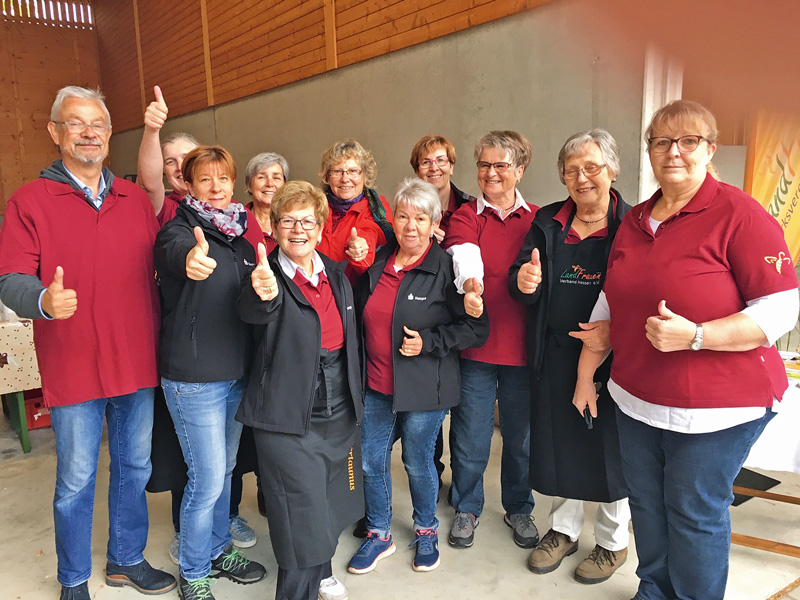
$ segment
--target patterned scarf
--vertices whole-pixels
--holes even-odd
[[[226,209],[222,210],[214,207],[207,203],[199,200],[187,194],[182,200],[187,206],[195,211],[201,219],[211,224],[223,234],[232,239],[243,235],[247,227],[247,214],[243,205],[237,202],[231,201]]]
[[[343,200],[334,195],[330,189],[329,189],[326,194],[331,210],[340,217],[347,213],[349,209],[365,197],[365,193],[363,192],[356,197],[350,200]]]

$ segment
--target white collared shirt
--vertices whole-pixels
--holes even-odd
[[[298,271],[316,287],[319,283],[319,273],[326,273],[324,265],[316,250],[312,256],[313,273],[309,274],[302,267],[294,262],[279,248],[278,255],[278,261],[281,268],[284,273],[288,278],[293,280]]]

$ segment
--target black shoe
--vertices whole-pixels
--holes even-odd
[[[352,534],[354,537],[364,539],[367,535],[367,522],[366,516],[357,521]]]
[[[90,597],[88,589],[88,583],[85,582],[73,587],[62,586],[60,600],[90,600]]]
[[[236,548],[230,545],[215,559],[211,560],[211,572],[209,577],[218,578],[224,576],[238,583],[245,584],[255,583],[263,579],[266,575],[266,570],[264,566],[248,559]]]
[[[210,587],[214,581],[207,577],[189,581],[180,576],[180,584],[178,589],[179,597],[183,600],[215,600],[210,590]]]
[[[106,585],[113,587],[121,587],[127,585],[146,595],[156,595],[165,593],[175,588],[177,584],[175,579],[170,573],[153,568],[145,559],[138,564],[124,567],[107,562],[106,571]]]

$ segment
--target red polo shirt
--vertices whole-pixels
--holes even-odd
[[[325,273],[320,272],[317,286],[313,285],[298,269],[293,280],[297,284],[304,296],[315,310],[319,316],[321,328],[321,348],[331,351],[341,348],[344,344],[344,337],[341,317],[332,292],[329,281]]]
[[[781,398],[787,386],[785,371],[776,349],[760,347],[746,352],[724,352],[711,350],[663,352],[657,351],[645,337],[646,318],[657,314],[658,301],[665,300],[670,311],[698,323],[725,317],[742,310],[748,301],[767,295],[797,288],[798,282],[780,226],[754,199],[735,187],[716,181],[709,175],[697,193],[686,206],[663,222],[653,235],[648,220],[654,203],[661,195],[660,190],[649,201],[630,210],[622,221],[611,252],[605,285],[611,316],[611,343],[615,354],[611,375],[614,381],[631,394],[650,403],[681,408],[771,406],[773,397]]]
[[[527,364],[525,315],[526,307],[512,299],[508,292],[508,269],[516,259],[523,241],[530,228],[537,206],[530,205],[530,211],[519,208],[502,220],[495,210],[487,207],[477,215],[477,200],[462,205],[452,216],[445,241],[446,247],[467,243],[479,245],[484,268],[484,306],[490,322],[490,333],[487,342],[479,348],[471,348],[461,351],[461,357],[472,360],[500,365],[523,366]]]
[[[139,186],[117,177],[99,211],[86,201],[83,194],[66,184],[40,178],[19,188],[10,198],[0,234],[0,274],[21,273],[39,277],[45,286],[51,283],[57,266],[63,266],[65,287],[77,291],[78,309],[72,317],[62,320],[34,320],[34,332],[45,402],[48,406],[70,405],[93,399],[134,393],[137,389],[159,385],[156,366],[158,332],[160,317],[152,248],[159,227],[149,199]]]
[[[583,239],[598,238],[606,238],[608,235],[608,227],[607,226],[593,232],[585,238],[581,238],[579,234],[571,227],[565,238],[565,244],[579,244]],[[569,197],[553,219],[561,225],[562,231],[567,225],[569,218],[576,206],[574,201]],[[617,199],[613,192],[610,192],[616,211]]]

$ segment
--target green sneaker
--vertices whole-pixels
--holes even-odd
[[[231,543],[219,556],[211,561],[211,572],[209,577],[218,578],[224,576],[238,583],[245,584],[255,583],[263,579],[266,575],[266,570],[264,566],[248,559],[236,548]]]

